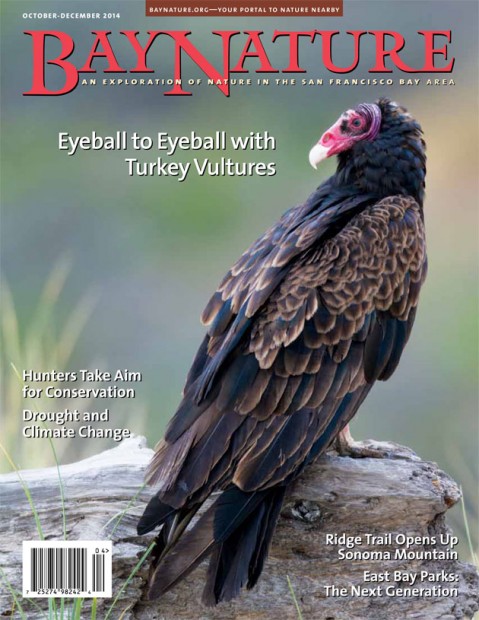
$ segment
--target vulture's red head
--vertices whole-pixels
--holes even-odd
[[[325,132],[317,143],[311,150],[309,154],[309,162],[316,170],[318,163],[329,157],[350,149],[359,141],[370,141],[374,140],[379,132],[381,124],[381,110],[378,104],[360,104],[356,108],[348,110],[342,114],[336,122]]]
[[[338,164],[336,172],[330,180],[336,186],[350,186],[361,192],[370,194],[379,198],[396,194],[411,195],[422,205],[424,197],[426,166],[425,144],[419,123],[399,104],[386,98],[381,98],[374,103],[363,103],[343,113],[337,121],[324,133],[319,141],[310,151],[309,160],[314,169],[324,159],[338,154]]]

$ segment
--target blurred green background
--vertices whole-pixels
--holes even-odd
[[[3,436],[9,451],[20,468],[53,464],[44,442],[21,439],[21,385],[12,367],[37,369],[126,368],[144,374],[135,400],[109,402],[115,424],[146,435],[153,446],[176,408],[187,371],[204,332],[198,317],[221,277],[243,250],[289,207],[301,201],[334,170],[335,162],[327,160],[315,173],[306,161],[309,148],[344,109],[386,95],[406,105],[423,126],[428,148],[426,217],[430,269],[413,334],[397,372],[387,384],[377,384],[351,427],[355,437],[386,439],[410,446],[424,458],[436,461],[465,487],[467,507],[473,523],[477,523],[478,411],[478,226],[478,161],[477,2],[345,2],[345,17],[317,19],[148,19],[142,16],[143,2],[96,2],[95,10],[121,12],[119,21],[24,21],[21,13],[39,8],[34,2],[2,2],[2,306],[2,396]],[[163,97],[164,87],[80,87],[65,97],[22,97],[31,81],[31,40],[21,32],[33,28],[59,28],[76,37],[78,63],[84,62],[93,29],[190,29],[202,52],[218,66],[217,39],[209,34],[215,29],[263,29],[268,42],[273,30],[350,29],[394,29],[409,41],[404,56],[414,65],[423,65],[422,39],[415,33],[421,29],[453,29],[454,86],[425,86],[427,75],[392,74],[395,86],[233,87],[230,99],[211,86],[196,87],[192,97]],[[219,128],[234,136],[267,130],[277,138],[277,152],[225,153],[241,161],[277,161],[277,175],[263,178],[189,176],[182,184],[173,178],[127,177],[124,153],[89,151],[70,157],[57,149],[58,133],[110,135],[120,129],[152,136],[162,130],[174,135],[210,134]],[[112,441],[55,441],[62,463],[99,451]],[[301,60],[310,70],[308,77],[332,77],[322,69],[319,37],[314,45],[301,45]],[[171,77],[171,60],[152,48],[149,59],[164,77]],[[42,3],[42,10],[88,10],[86,2]],[[369,42],[361,54],[361,68],[352,77],[365,77],[374,52]],[[269,45],[273,65],[286,66],[286,45]],[[345,39],[338,49],[337,62],[347,64],[351,54]],[[422,77],[418,87],[398,86],[398,77]],[[197,152],[185,151],[171,160],[191,161]],[[184,62],[185,76],[200,76],[192,63]],[[49,409],[66,406],[49,400],[38,404]],[[159,153],[150,150],[139,157],[153,161]],[[258,65],[253,58],[245,65],[253,71]],[[98,410],[109,403],[87,403]]]

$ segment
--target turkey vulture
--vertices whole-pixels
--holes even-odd
[[[425,181],[425,146],[420,125],[399,105],[384,98],[372,104],[362,104],[343,113],[310,151],[310,163],[315,167],[323,158],[338,155],[337,172],[320,185],[305,203],[291,209],[241,256],[228,272],[201,316],[208,330],[188,374],[182,400],[150,464],[146,479],[159,487],[138,523],[139,535],[160,526],[150,570],[149,599],[159,597],[186,576],[206,555],[210,558],[203,602],[210,605],[237,597],[242,586],[252,588],[260,577],[288,485],[344,431],[376,380],[387,380],[396,369],[414,322],[420,289],[427,273],[423,208]],[[221,492],[190,528],[190,521],[214,491]]]

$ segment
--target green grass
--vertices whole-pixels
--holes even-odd
[[[3,432],[4,445],[0,443],[0,449],[10,470],[15,472],[29,505],[36,533],[41,541],[45,539],[44,530],[30,490],[17,463],[28,463],[28,468],[37,468],[55,464],[58,480],[63,539],[67,540],[67,519],[65,492],[60,465],[62,455],[74,453],[77,458],[81,458],[81,447],[88,448],[89,442],[80,442],[74,445],[73,440],[63,439],[56,444],[48,438],[49,451],[44,449],[44,441],[26,440],[22,434],[22,409],[32,407],[36,410],[61,410],[72,406],[53,399],[25,399],[22,394],[24,383],[19,367],[38,371],[65,370],[71,362],[74,350],[94,307],[95,295],[90,292],[85,295],[61,322],[58,317],[57,307],[71,267],[66,259],[57,263],[46,282],[25,331],[20,330],[18,317],[12,296],[6,283],[2,281],[2,307],[0,328],[1,356],[2,410],[9,413],[5,421]],[[48,609],[43,610],[34,599],[22,599],[22,594],[9,583],[0,567],[0,577],[12,598],[12,614],[26,620],[29,616],[28,610],[35,609],[48,620],[78,620],[88,618],[97,620],[98,600],[93,597],[90,609],[85,608],[85,598],[48,598]],[[153,543],[144,553],[116,594],[105,616],[110,617],[121,599],[121,595],[151,552]],[[111,538],[144,487],[143,484],[122,512],[114,517],[116,521],[110,536]],[[119,617],[124,617],[125,609]],[[79,408],[76,402],[74,408]]]
[[[463,491],[461,487],[461,505],[465,531],[469,550],[470,556],[474,565],[479,569],[478,557],[475,551],[472,539],[471,532],[469,524],[469,519],[465,504]]]
[[[32,514],[35,521],[36,529],[40,539],[44,541],[44,536],[39,517],[38,513],[36,509],[29,489],[21,474],[19,469],[10,456],[10,455],[4,446],[0,442],[0,449],[3,453],[6,459],[12,468],[16,473],[25,495],[29,503]]]
[[[43,391],[39,398],[28,398],[23,396],[24,380],[20,369],[28,369],[40,372],[69,370],[73,367],[89,368],[88,360],[77,361],[77,346],[95,306],[98,295],[92,290],[85,292],[78,301],[70,305],[64,298],[64,291],[70,271],[69,261],[64,259],[57,262],[47,279],[29,315],[20,320],[18,310],[6,281],[1,281],[0,332],[0,409],[5,413],[2,430],[2,442],[14,461],[30,468],[50,466],[52,453],[55,463],[82,459],[90,455],[93,445],[96,452],[108,446],[108,440],[83,441],[76,438],[63,438],[50,443],[51,450],[46,452],[42,439],[24,439],[23,430],[22,410],[29,409],[37,411],[88,410],[91,399],[66,399],[46,398]],[[122,416],[134,419],[136,432],[141,432],[146,425],[147,408],[137,399]],[[33,387],[44,388],[49,385],[58,386],[55,382],[36,382]],[[122,415],[116,412],[116,421],[120,427]],[[72,422],[68,427],[75,428],[82,422]],[[80,381],[78,388],[84,387]]]
[[[107,612],[105,616],[104,620],[108,620],[113,610],[117,604],[121,595],[124,591],[135,575],[149,556],[156,544],[155,542],[152,542],[140,559],[131,572],[124,583],[119,590]]]
[[[43,449],[43,442],[34,440],[25,441],[22,434],[23,428],[21,413],[23,409],[32,408],[32,399],[24,398],[17,379],[23,380],[18,369],[30,369],[38,371],[47,371],[52,369],[65,370],[71,362],[73,353],[85,326],[94,308],[96,296],[92,291],[88,292],[81,298],[62,321],[59,316],[58,306],[70,269],[69,260],[63,259],[56,264],[41,291],[38,302],[32,311],[26,328],[21,329],[16,306],[7,283],[1,282],[2,298],[0,332],[1,354],[0,358],[2,391],[1,402],[2,411],[9,413],[5,417],[3,432],[4,443],[9,452],[17,462],[28,463],[29,468],[47,466],[50,455]],[[62,410],[70,404],[53,399],[42,398],[33,403],[37,410]],[[58,445],[56,457],[61,459],[64,454],[71,454],[71,440],[63,439]],[[37,387],[45,387],[39,383]]]
[[[17,591],[7,579],[4,572],[0,566],[0,576],[2,581],[12,597],[12,615],[17,612],[22,620],[27,620],[29,616],[24,607],[31,606],[41,613],[48,620],[79,620],[86,618],[84,611],[85,598],[68,599],[67,597],[58,599],[48,598],[48,610],[44,610],[32,599],[22,599],[22,593]],[[32,497],[30,490],[19,469],[6,449],[0,444],[1,449],[7,461],[15,472],[29,504],[37,534],[40,540],[45,540],[44,533],[37,510]],[[152,542],[143,554],[117,592],[103,619],[108,619],[116,608],[125,589],[140,569],[152,551],[156,543]],[[124,510],[120,513],[111,534],[115,531],[134,502],[146,485],[142,485]],[[92,598],[92,605],[88,612],[90,620],[97,620],[97,612],[98,602],[96,598]],[[66,524],[66,512],[63,494],[61,506],[63,523]],[[59,477],[59,484],[63,488],[60,472],[60,467],[57,461],[57,469]],[[123,617],[127,610],[123,610],[119,618]],[[66,529],[64,529],[64,538],[66,541]]]
[[[289,590],[295,606],[297,614],[298,620],[303,620],[303,615],[293,588],[289,575],[286,576]]]
[[[479,541],[479,511],[476,500],[477,496],[477,479],[469,463],[465,459],[462,453],[453,446],[448,445],[448,462],[447,471],[460,485],[461,501],[446,514],[454,532],[460,537],[460,544],[459,549],[461,558],[473,564],[479,569],[478,557]]]
[[[64,488],[63,481],[61,476],[60,467],[56,450],[52,438],[47,438],[55,463],[58,477],[60,497],[62,514],[62,527],[64,540],[68,539],[67,538],[66,519],[65,502],[64,493]],[[22,380],[21,376],[18,370],[13,363],[11,365],[22,387],[25,385]],[[46,428],[46,424],[42,423],[42,427]],[[34,400],[34,402],[36,407],[38,408],[38,406]]]

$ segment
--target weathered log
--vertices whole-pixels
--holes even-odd
[[[274,538],[270,556],[258,585],[232,603],[225,603],[211,610],[200,603],[205,570],[203,565],[159,601],[145,601],[146,562],[123,591],[110,617],[137,620],[228,619],[254,620],[275,618],[285,620],[299,617],[288,584],[288,576],[305,620],[391,620],[407,618],[441,620],[472,618],[479,607],[479,577],[474,567],[458,560],[447,537],[451,532],[445,523],[445,512],[461,497],[457,484],[432,463],[422,461],[408,449],[385,442],[374,446],[388,453],[389,459],[354,459],[328,454],[308,470],[294,487],[284,507]],[[144,471],[152,453],[143,437],[125,440],[116,448],[79,462],[61,467],[66,509],[67,537],[71,540],[113,539],[113,594],[117,593],[153,538],[136,536],[135,523],[152,491],[146,487],[131,501],[142,485]],[[0,595],[0,617],[9,617],[13,607],[11,588],[21,592],[22,540],[38,539],[32,512],[16,473],[0,476],[1,502],[0,525],[1,566],[5,574]],[[62,515],[57,468],[20,472],[29,488],[46,538],[62,539]],[[327,536],[344,534],[348,536],[359,536],[362,544],[349,551],[362,551],[362,559],[340,559],[340,549],[346,550],[346,544],[337,544]],[[411,588],[410,575],[419,575],[412,587],[442,590],[434,595],[420,594],[401,596],[385,589]],[[411,549],[413,559],[400,557],[406,547],[394,538],[403,535],[422,537]],[[20,602],[30,620],[42,617],[39,610],[24,599]],[[97,619],[104,618],[112,601],[100,599]],[[343,589],[344,596],[327,596],[326,585]],[[354,588],[360,586],[372,591],[369,596],[354,596]],[[384,578],[383,582],[365,581],[366,571]],[[368,536],[383,536],[390,533],[392,538],[368,542]],[[382,560],[369,556],[366,551],[382,551]],[[82,617],[89,618],[87,599]],[[46,600],[35,599],[43,606]]]

